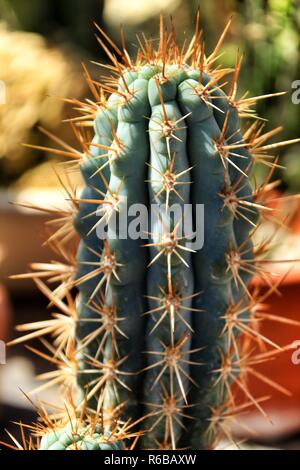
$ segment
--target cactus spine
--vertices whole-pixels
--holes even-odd
[[[258,120],[243,132],[240,117],[252,117],[256,99],[237,99],[237,82],[241,62],[237,61],[234,70],[213,67],[230,22],[226,27],[214,51],[209,56],[205,55],[197,16],[195,33],[190,44],[181,51],[177,45],[174,29],[169,34],[161,18],[159,45],[156,51],[150,41],[142,42],[134,64],[127,53],[124,38],[121,51],[101,29],[99,41],[110,57],[114,76],[111,84],[96,84],[87,76],[96,104],[82,104],[85,123],[87,114],[93,118],[94,135],[89,145],[75,125],[74,131],[82,145],[82,152],[75,151],[65,144],[62,153],[78,161],[85,185],[81,198],[73,201],[78,210],[69,214],[81,239],[76,258],[60,291],[51,292],[41,281],[39,271],[32,274],[41,289],[65,314],[72,326],[62,331],[56,323],[27,327],[28,338],[49,333],[55,336],[55,349],[63,356],[62,363],[73,361],[73,375],[81,392],[76,398],[78,411],[86,404],[90,414],[102,414],[103,428],[94,427],[86,440],[78,430],[75,440],[88,449],[108,448],[105,436],[113,434],[117,421],[136,422],[139,445],[145,449],[214,448],[225,418],[237,408],[231,385],[241,388],[250,402],[261,409],[260,405],[247,390],[244,379],[248,354],[243,335],[262,340],[250,323],[257,299],[248,284],[255,273],[269,279],[259,263],[266,247],[258,249],[253,245],[253,235],[265,209],[261,201],[266,191],[266,184],[257,190],[252,187],[250,179],[255,162],[260,161],[274,167],[268,156],[267,136]],[[127,216],[127,229],[136,225],[136,207],[146,207],[148,216],[154,203],[156,210],[155,222],[137,236],[122,236],[122,219]],[[187,206],[192,207],[192,231],[197,228],[198,207],[204,207],[204,245],[194,249],[182,215]],[[71,420],[64,430],[42,437],[41,449],[72,448],[74,443],[70,437]],[[223,77],[233,73],[232,84],[227,95],[223,90]],[[71,291],[76,285],[79,295],[71,301]],[[105,229],[108,237],[104,240],[98,235]]]

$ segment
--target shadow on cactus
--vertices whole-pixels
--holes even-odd
[[[50,239],[66,262],[33,265],[29,275],[59,311],[47,320],[18,327],[27,334],[12,343],[41,337],[44,351],[32,351],[58,366],[58,370],[41,376],[48,382],[38,389],[60,384],[66,393],[72,392],[75,403],[75,417],[63,417],[59,428],[44,428],[40,449],[75,449],[132,448],[133,443],[142,449],[213,449],[222,435],[230,436],[226,421],[255,405],[264,415],[263,404],[265,397],[253,397],[247,389],[247,375],[257,374],[252,366],[257,362],[272,359],[284,348],[261,335],[258,326],[265,314],[259,307],[278,286],[268,268],[266,253],[272,240],[255,241],[256,230],[265,220],[276,219],[268,205],[272,173],[278,164],[270,151],[298,140],[269,144],[265,142],[277,132],[264,130],[264,125],[254,111],[256,100],[282,94],[238,98],[237,85],[241,62],[238,56],[234,70],[217,66],[221,46],[231,22],[226,27],[213,51],[207,56],[197,14],[195,32],[189,44],[177,45],[174,24],[168,31],[161,17],[159,42],[142,38],[134,61],[127,53],[124,34],[119,49],[98,26],[99,42],[111,61],[111,65],[102,65],[107,74],[102,83],[92,80],[85,68],[85,75],[94,99],[73,103],[81,114],[70,122],[81,149],[74,149],[53,135],[53,141],[61,147],[51,150],[68,158],[67,170],[80,170],[85,184],[80,198],[66,187],[70,209],[61,212],[48,208],[35,208],[49,212],[54,230]],[[256,187],[251,174],[255,164],[264,164],[271,170],[263,186]],[[145,228],[145,219],[138,217],[137,208],[146,208],[146,221],[154,204],[157,216],[154,223]],[[136,437],[116,431],[115,419],[135,427]],[[66,243],[73,232],[81,237],[76,255],[70,252]],[[263,296],[249,281],[258,275],[269,288]],[[185,207],[191,207],[193,238],[183,222]],[[135,227],[135,236],[125,236],[120,227],[125,215],[126,229]],[[268,346],[268,352],[251,355],[255,343]],[[74,431],[83,407],[88,418]],[[199,229],[197,207],[204,207],[204,219]],[[195,241],[201,230],[205,242],[199,247]],[[245,395],[245,402],[238,404],[236,389]],[[61,283],[52,292],[47,284],[52,281]],[[272,387],[281,387],[264,377],[259,377]],[[52,337],[52,346],[43,336]],[[274,321],[285,321],[284,317],[275,317]]]

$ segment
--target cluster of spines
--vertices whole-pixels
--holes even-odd
[[[37,423],[28,424],[16,423],[19,428],[20,439],[15,438],[8,430],[7,433],[11,442],[1,442],[5,447],[14,450],[22,451],[35,450],[53,450],[57,451],[66,450],[72,451],[101,450],[110,450],[110,451],[134,449],[140,433],[133,432],[133,426],[135,425],[130,422],[122,422],[117,418],[118,406],[115,410],[115,416],[107,423],[103,415],[99,413],[89,411],[85,402],[79,411],[71,395],[66,397],[63,406],[54,405],[51,414],[49,411],[50,405],[42,402],[34,403],[27,395],[26,397],[33,406],[39,418]]]
[[[86,186],[80,199],[68,192],[71,208],[53,221],[58,227],[50,239],[70,263],[34,264],[32,276],[49,299],[62,313],[54,313],[54,319],[20,327],[21,331],[30,331],[24,339],[53,334],[54,348],[45,343],[51,354],[39,353],[60,367],[60,371],[47,377],[51,384],[65,383],[74,385],[76,377],[83,390],[82,404],[86,398],[90,406],[108,413],[125,401],[125,414],[134,417],[142,413],[134,393],[143,381],[146,395],[153,388],[153,400],[144,399],[143,426],[148,431],[143,439],[145,447],[175,448],[181,446],[211,447],[222,416],[218,411],[222,406],[224,415],[232,415],[231,409],[238,408],[230,391],[232,382],[237,383],[251,402],[260,408],[260,404],[248,392],[241,373],[250,369],[241,354],[240,333],[268,343],[276,354],[280,347],[261,335],[250,323],[250,313],[257,315],[256,303],[259,299],[247,285],[256,272],[270,285],[270,276],[263,266],[267,244],[253,250],[251,238],[257,227],[257,211],[269,212],[262,201],[267,185],[253,191],[249,178],[254,162],[263,162],[273,170],[277,165],[268,153],[272,148],[294,142],[265,145],[267,139],[279,129],[265,133],[259,119],[242,134],[238,116],[257,118],[252,108],[257,99],[270,96],[237,99],[237,82],[241,60],[236,61],[231,88],[227,96],[222,90],[225,85],[217,83],[232,70],[213,68],[230,22],[226,27],[213,53],[206,57],[197,16],[195,33],[190,44],[182,50],[177,47],[174,27],[168,34],[161,19],[159,48],[154,50],[152,41],[142,42],[134,64],[129,57],[122,33],[122,49],[116,47],[104,32],[98,29],[109,45],[98,39],[113,63],[107,67],[118,79],[113,77],[100,84],[91,79],[85,68],[85,76],[96,101],[72,102],[84,115],[73,120],[71,126],[82,150],[76,150],[48,133],[62,149],[52,151],[79,163]],[[100,214],[109,228],[111,216],[120,211],[125,197],[132,203],[146,203],[145,180],[149,185],[152,198],[168,207],[173,202],[186,203],[192,190],[194,203],[204,203],[211,219],[205,227],[205,248],[194,255],[196,259],[192,265],[190,251],[186,246],[186,233],[179,237],[177,231],[181,221],[166,218],[166,213],[160,212],[154,233],[149,234],[149,261],[139,241],[123,242],[109,237],[101,248],[96,232],[98,226],[95,216]],[[65,243],[70,237],[74,217],[76,230],[82,238],[76,261],[65,249]],[[196,157],[202,144],[210,154],[199,168],[196,160],[188,163],[185,152]],[[184,426],[192,428],[192,438],[180,440],[181,430]],[[211,267],[212,283],[203,277],[202,263]],[[53,292],[42,282],[42,278],[62,284]],[[90,142],[85,131],[92,122],[95,126],[95,137]],[[145,345],[142,336],[146,315],[150,315]],[[80,290],[80,303],[70,295],[74,285]],[[149,263],[147,298],[142,288]],[[125,140],[135,127],[134,144]],[[193,285],[193,269],[200,284]],[[195,331],[206,333],[195,340]],[[143,348],[148,357],[144,367]],[[149,149],[146,116],[149,121]],[[207,180],[207,174],[213,174],[213,180]],[[48,213],[58,215],[57,211],[49,209]],[[197,192],[192,184],[197,180]],[[175,102],[174,89],[180,108]],[[129,147],[133,155],[128,159]],[[79,216],[73,216],[79,208]]]

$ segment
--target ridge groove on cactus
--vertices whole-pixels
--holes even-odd
[[[51,319],[18,327],[26,334],[12,343],[45,336],[52,337],[53,345],[42,339],[44,351],[33,351],[58,366],[58,371],[43,375],[48,382],[39,389],[58,384],[76,401],[75,416],[66,420],[58,431],[43,429],[40,449],[76,449],[74,442],[86,449],[130,448],[134,445],[144,449],[210,449],[216,447],[219,437],[229,433],[226,421],[253,405],[263,413],[263,397],[253,397],[247,389],[247,375],[257,374],[252,366],[258,361],[269,360],[285,348],[260,335],[257,325],[265,316],[259,307],[278,286],[267,268],[266,253],[272,240],[257,242],[255,238],[259,226],[274,216],[268,205],[268,195],[273,186],[269,181],[278,162],[270,153],[277,147],[294,143],[300,139],[272,144],[266,143],[277,131],[267,131],[253,109],[257,99],[268,98],[282,93],[253,98],[239,97],[237,84],[241,65],[239,56],[233,69],[217,66],[220,49],[230,25],[229,21],[214,50],[206,55],[197,15],[194,37],[182,47],[177,44],[174,24],[169,31],[161,17],[160,38],[156,48],[152,40],[140,39],[136,58],[132,60],[127,51],[123,33],[121,49],[98,27],[98,40],[112,62],[107,66],[112,76],[100,83],[92,79],[85,68],[85,76],[95,99],[73,105],[82,112],[71,124],[81,150],[74,149],[54,136],[55,152],[69,158],[71,170],[80,169],[85,186],[80,197],[67,188],[70,210],[59,212],[39,207],[55,217],[51,239],[65,262],[32,265],[32,273],[18,277],[31,276],[58,312]],[[135,237],[122,235],[122,217],[127,216],[126,230],[135,226],[138,232],[137,207],[146,207],[148,216],[154,204],[156,209],[155,221]],[[252,176],[255,164],[265,164],[271,170],[265,182],[258,188]],[[192,207],[191,231],[198,237],[203,230],[204,242],[200,248],[187,231],[183,213],[187,206]],[[89,416],[105,423],[104,427],[96,423],[92,430],[86,419],[75,433],[72,428],[84,406]],[[76,255],[67,250],[72,227],[81,238]],[[256,274],[269,286],[267,294],[260,294],[250,283]],[[119,440],[115,425],[116,419],[130,424],[137,434],[127,430]],[[250,355],[255,342],[269,347],[267,353]],[[240,405],[236,400],[236,389],[244,394],[247,401]],[[197,207],[204,207],[204,219],[199,226]],[[260,377],[273,387],[289,393],[279,385]],[[50,291],[50,281],[60,283]]]

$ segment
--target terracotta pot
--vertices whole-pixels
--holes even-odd
[[[53,258],[57,259],[58,257],[53,255],[53,251],[45,242],[47,235],[45,224],[50,218],[46,215],[38,211],[11,204],[11,202],[22,202],[48,207],[60,207],[64,208],[67,203],[64,200],[60,191],[39,189],[34,190],[21,193],[14,193],[0,192],[0,282],[7,286],[12,293],[28,290],[36,291],[31,279],[18,281],[9,279],[9,276],[29,272],[29,264],[35,262],[47,263]]]
[[[7,340],[9,328],[11,324],[11,311],[10,304],[7,291],[4,287],[5,286],[0,285],[0,341],[4,341],[5,342]]]
[[[9,336],[9,331],[11,324],[11,310],[7,290],[0,283],[0,420],[4,411],[1,403],[2,399],[2,388],[1,386],[2,368],[5,367],[6,361],[6,352],[4,344],[7,340]]]
[[[300,327],[272,321],[266,320],[261,324],[260,333],[282,347],[293,343],[295,347],[279,354],[272,360],[255,365],[254,369],[267,378],[280,385],[290,392],[292,396],[288,396],[262,381],[251,375],[248,380],[248,387],[251,394],[254,398],[271,397],[261,404],[268,417],[264,417],[261,412],[254,407],[238,420],[255,432],[254,436],[244,428],[236,427],[235,431],[239,436],[256,438],[262,440],[276,440],[300,431]],[[280,288],[281,295],[273,294],[268,298],[268,313],[285,317],[300,322],[300,268],[285,278]]]
[[[254,367],[259,373],[275,382],[289,391],[292,396],[287,396],[253,376],[249,376],[248,385],[251,395],[257,398],[267,396],[271,397],[261,405],[268,416],[268,420],[254,407],[239,419],[242,424],[250,427],[256,434],[256,439],[268,441],[282,438],[300,432],[300,327],[295,325],[266,320],[261,323],[260,333],[282,347],[293,344],[293,348],[277,355],[275,359],[255,366]],[[279,289],[280,295],[273,293],[266,301],[268,311],[267,313],[284,317],[300,323],[300,263],[295,263],[290,273],[285,276],[291,267],[290,263],[277,265],[269,266],[270,271],[276,272],[282,279]],[[293,201],[293,214],[289,223],[289,231],[297,245],[293,255],[300,259],[299,249],[300,245],[300,201]],[[244,428],[234,426],[235,431],[239,436],[251,437],[251,433]],[[260,286],[262,294],[266,288],[262,286],[259,280],[255,279],[253,283]]]

